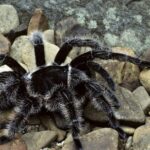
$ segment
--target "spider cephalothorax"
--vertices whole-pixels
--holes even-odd
[[[123,61],[128,61],[138,65],[142,67],[150,67],[150,62],[142,61],[136,58],[131,57],[123,54],[114,53],[110,51],[107,51],[99,46],[100,45],[92,40],[88,40],[74,39],[67,41],[60,49],[60,50],[56,56],[55,61],[51,65],[45,66],[45,61],[43,56],[42,61],[38,61],[40,56],[37,50],[44,56],[43,49],[44,49],[42,37],[36,34],[36,39],[35,41],[32,39],[35,45],[36,63],[39,68],[31,73],[27,73],[17,62],[8,56],[1,55],[0,58],[3,64],[6,64],[14,70],[11,72],[4,72],[0,73],[0,84],[4,87],[0,89],[0,93],[4,95],[6,102],[4,101],[0,102],[0,109],[7,108],[10,106],[15,106],[15,114],[12,119],[8,122],[7,131],[4,135],[0,137],[0,144],[5,143],[12,139],[20,126],[25,122],[31,114],[38,113],[43,107],[47,110],[53,112],[57,112],[61,113],[69,124],[68,125],[72,132],[73,139],[78,150],[83,150],[82,146],[78,136],[80,128],[84,127],[83,107],[85,103],[89,100],[94,107],[98,110],[102,108],[109,118],[109,122],[112,127],[118,131],[120,137],[124,138],[127,136],[120,127],[118,122],[115,118],[114,113],[114,109],[116,109],[120,106],[118,101],[112,90],[115,90],[115,85],[113,81],[105,69],[104,69],[98,64],[91,61],[95,58],[106,59],[117,59]],[[81,55],[72,60],[70,64],[62,66],[61,64],[63,63],[66,57],[71,50],[73,46],[91,46],[94,50]],[[108,83],[110,89],[102,84],[98,82],[90,76],[91,70],[95,71],[101,74]]]

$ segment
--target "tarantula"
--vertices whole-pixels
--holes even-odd
[[[27,73],[15,60],[8,56],[0,55],[0,59],[2,62],[2,64],[7,64],[13,71],[4,72],[0,73],[0,93],[4,96],[5,100],[0,101],[0,110],[6,109],[11,106],[14,106],[15,114],[8,123],[6,131],[3,136],[0,137],[0,144],[6,143],[14,138],[15,134],[20,126],[24,124],[30,115],[38,113],[44,107],[47,111],[57,112],[61,113],[69,124],[69,128],[71,129],[74,142],[77,150],[83,150],[82,145],[79,139],[79,133],[81,128],[84,127],[83,105],[89,101],[91,101],[92,105],[98,110],[102,108],[109,118],[109,122],[112,127],[118,131],[120,137],[124,138],[127,136],[120,127],[118,122],[115,117],[113,111],[120,106],[118,100],[114,94],[111,90],[90,77],[91,73],[91,69],[95,71],[100,73],[105,79],[108,83],[111,89],[115,91],[115,85],[113,81],[105,70],[98,64],[91,61],[95,58],[108,59],[117,59],[121,61],[128,61],[138,65],[142,67],[150,67],[150,62],[144,61],[139,60],[139,59],[124,55],[125,54],[114,53],[101,48],[97,43],[92,40],[88,40],[74,39],[65,42],[56,56],[55,61],[51,65],[45,66],[45,63],[43,49],[44,49],[42,37],[38,34],[36,34],[33,41],[32,41],[35,45],[36,63],[39,68],[32,72]],[[69,64],[61,66],[69,52],[73,46],[91,46],[94,50],[83,54],[79,56],[72,60]],[[41,55],[43,57],[40,59]]]

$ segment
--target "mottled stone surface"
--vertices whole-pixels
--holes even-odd
[[[1,4],[5,3],[14,5],[18,12],[21,22],[28,22],[33,14],[34,10],[40,6],[44,11],[46,15],[49,20],[49,25],[51,28],[55,26],[55,23],[60,22],[61,20],[71,16],[76,19],[79,24],[90,30],[94,34],[98,35],[97,39],[109,46],[119,46],[128,47],[133,49],[139,53],[146,50],[150,48],[150,39],[149,41],[150,31],[149,29],[150,25],[150,4],[149,0],[106,0],[87,0],[79,1],[69,0],[71,1],[63,0],[64,1],[56,0],[45,0],[44,2],[40,0],[25,0],[27,1],[21,0],[5,0],[0,1],[0,5]]]
[[[0,32],[5,34],[16,28],[19,24],[19,20],[17,12],[15,8],[11,5],[0,5]]]
[[[81,139],[82,145],[83,143],[83,148],[87,150],[99,150],[97,149],[106,150],[118,150],[118,134],[115,130],[107,128],[102,128],[104,129],[99,129],[91,132],[87,134],[82,136]],[[62,150],[75,150],[73,142],[69,142],[71,141],[71,138],[69,139],[65,142],[64,148],[63,146]]]

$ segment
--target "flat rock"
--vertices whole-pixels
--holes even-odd
[[[48,131],[34,132],[28,133],[23,135],[22,138],[25,142],[28,148],[28,150],[37,150],[46,146],[55,140],[56,138],[57,137],[55,132],[54,131],[50,131],[46,130]]]
[[[22,139],[16,139],[6,144],[2,145],[0,145],[0,150],[28,150],[26,145]]]
[[[136,102],[140,104],[142,108],[146,115],[150,110],[150,98],[147,92],[143,86],[141,86],[139,87],[135,90],[133,92],[134,97],[135,95],[135,100],[138,101]]]
[[[104,129],[99,129],[91,132],[87,134],[82,136],[81,139],[82,144],[84,149],[87,150],[100,150],[98,149],[103,150],[118,150],[118,134],[115,130],[107,128],[102,128]],[[74,145],[74,144],[75,143],[71,142],[71,138],[69,141],[68,139],[66,143],[65,141],[64,148],[63,146],[62,150],[75,150]]]
[[[30,41],[29,42],[29,37],[27,36],[21,36],[17,38],[14,42],[11,48],[10,55],[11,56],[17,60],[17,61],[22,63],[26,65],[29,70],[30,71],[34,70],[36,67],[35,59],[34,48]],[[57,52],[58,52],[59,49],[60,48],[55,45],[47,42],[48,41],[44,41],[45,51],[45,55],[46,63],[49,64],[51,62],[53,62]],[[67,58],[65,62],[70,62],[70,58]]]
[[[141,104],[138,104],[135,100],[136,96],[135,98],[134,95],[129,90],[122,87],[118,87],[118,89],[116,91],[116,95],[120,103],[121,107],[117,110],[115,111],[115,115],[118,120],[130,123],[139,124],[141,124],[145,122],[145,116],[143,111],[140,105]]]
[[[145,70],[141,71],[139,78],[141,83],[149,93],[150,91],[150,70]]]
[[[150,148],[150,141],[149,143],[150,137],[150,125],[144,125],[136,129],[133,137],[133,150],[149,150]]]
[[[7,54],[9,52],[10,46],[10,41],[5,37],[1,34],[0,35],[0,54]]]
[[[12,30],[16,28],[19,24],[19,20],[17,12],[15,8],[11,5],[0,5],[0,32],[5,34],[8,33]]]
[[[33,32],[34,31],[43,31],[49,28],[48,25],[48,21],[41,8],[37,8],[37,10],[36,8],[31,19],[30,20],[27,33],[29,34]]]

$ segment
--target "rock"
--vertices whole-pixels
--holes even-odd
[[[11,56],[17,60],[19,62],[21,62],[26,65],[29,70],[29,71],[33,71],[36,67],[35,59],[34,48],[30,41],[29,42],[29,37],[27,36],[21,36],[17,38],[14,42],[11,48],[10,55]],[[48,43],[49,42],[44,41],[45,51],[45,55],[46,63],[49,64],[49,63],[54,61],[55,56],[59,49],[56,45]],[[68,59],[64,62],[70,62],[70,58],[66,58]]]
[[[121,127],[125,133],[127,133],[129,135],[133,135],[135,130],[136,129],[131,127],[125,126],[121,126]]]
[[[144,70],[142,71],[141,72],[139,78],[141,83],[148,92],[150,92],[150,70]]]
[[[28,35],[32,33],[34,31],[39,31],[37,30],[42,31],[43,31],[49,28],[48,25],[48,21],[41,8],[37,8],[37,10],[36,8],[31,19],[29,23],[28,29],[27,34],[28,32]]]
[[[45,30],[43,34],[44,34],[44,37],[46,40],[47,41],[50,43],[55,44],[54,35],[54,30],[50,29],[49,30]]]
[[[62,130],[58,128],[57,127],[54,122],[55,121],[51,119],[50,116],[46,115],[44,117],[42,116],[41,115],[40,119],[43,125],[44,126],[49,130],[55,131],[55,132],[57,135],[57,141],[61,141],[65,138],[66,134],[66,131]]]
[[[26,145],[22,139],[17,139],[13,140],[13,141],[3,145],[0,145],[0,150],[28,150]]]
[[[9,53],[10,45],[10,41],[5,37],[1,34],[0,35],[0,54],[8,54]]]
[[[0,5],[0,32],[4,34],[8,33],[12,30],[16,28],[19,24],[19,20],[17,12],[15,8],[11,5]]]
[[[145,122],[145,116],[143,111],[140,105],[141,104],[136,103],[134,95],[128,90],[124,88],[120,87],[118,87],[118,89],[116,91],[116,95],[120,103],[121,107],[117,110],[115,111],[115,115],[117,119],[121,121],[128,122],[128,126],[131,122],[131,124],[135,124],[136,125],[141,124]]]
[[[150,141],[149,143],[150,135],[150,125],[145,125],[141,126],[135,130],[135,132],[133,138],[133,150],[149,150],[150,146]]]
[[[28,133],[23,135],[22,138],[25,142],[28,148],[28,150],[37,150],[46,146],[55,140],[56,138],[57,137],[55,132],[51,131],[42,131],[40,132],[34,132]]]
[[[129,83],[129,85],[138,82],[139,74],[140,73],[139,70],[138,66],[135,65],[127,62],[121,62],[117,60],[104,60],[96,59],[96,63],[97,62],[106,69],[112,78],[113,78],[114,82],[118,83],[119,84]],[[112,50],[113,52],[120,53],[135,57],[135,55],[132,49],[125,48],[119,47],[114,47]],[[101,77],[100,79],[98,75],[97,78],[98,80],[101,79]],[[133,88],[135,88],[134,86]]]
[[[97,149],[106,150],[118,150],[118,134],[115,130],[107,128],[103,128],[103,129],[96,130],[91,132],[87,134],[82,136],[81,139],[82,144],[84,149],[89,150],[99,150]],[[64,150],[74,150],[74,144],[75,143],[71,142],[71,139],[66,142],[65,143],[63,148],[61,149]]]
[[[128,148],[131,148],[133,140],[133,137],[131,136],[129,136],[126,143],[125,148],[125,150],[131,150]]]
[[[145,113],[145,114],[149,114],[148,113],[150,110],[150,98],[147,92],[143,86],[138,87],[135,91],[134,89],[133,95],[135,96],[135,102],[136,100],[138,104],[139,103],[141,105],[142,109]]]

